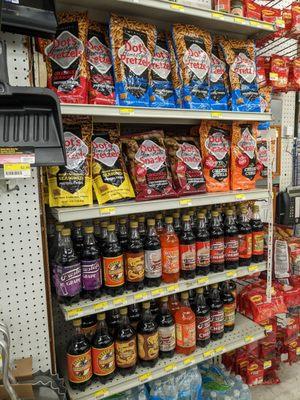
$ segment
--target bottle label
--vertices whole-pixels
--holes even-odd
[[[235,302],[234,302],[230,304],[224,304],[224,325],[227,326],[233,326],[235,322]]]
[[[213,264],[224,263],[224,238],[222,237],[223,238],[211,239],[210,250],[210,255],[211,263]]]
[[[210,315],[206,315],[208,316],[196,316],[196,339],[199,340],[206,340],[210,338]]]
[[[156,333],[146,334],[142,334],[138,333],[138,353],[139,357],[143,360],[152,360],[157,358],[159,354],[158,335],[158,331],[154,332]]]
[[[103,257],[103,261],[104,277],[105,285],[109,287],[117,287],[123,285],[125,280],[124,277],[124,272],[123,255],[118,255],[120,256],[112,257]]]
[[[150,278],[157,278],[161,277],[162,273],[162,256],[161,249],[156,249],[158,250],[145,250],[145,277]]]
[[[57,265],[55,270],[54,279],[56,290],[58,296],[66,297],[78,295],[80,292],[82,287],[81,276],[81,263],[77,263],[69,266],[65,266]]]
[[[264,251],[264,232],[262,231],[258,231],[260,232],[253,232],[252,235],[253,244],[252,245],[252,251],[253,255],[263,255]]]
[[[179,271],[179,248],[170,248],[166,247],[165,249],[163,246],[162,251],[162,256],[163,272],[167,274],[171,274],[180,272]]]
[[[164,352],[171,351],[175,349],[176,342],[175,325],[174,323],[174,325],[167,327],[159,327],[158,329],[159,347],[160,351]]]
[[[196,242],[196,252],[197,256],[196,259],[196,263],[197,267],[206,267],[210,265],[210,241],[207,241],[203,242]]]
[[[225,237],[225,260],[228,261],[238,261],[239,259],[239,241],[238,236],[235,236],[231,237]]]
[[[114,372],[115,370],[115,364],[114,343],[109,346],[104,348],[98,348],[92,347],[92,357],[93,373],[96,375],[101,376],[105,376],[110,374]]]
[[[143,281],[144,277],[145,267],[145,260],[144,253],[142,250],[141,252],[135,253],[131,253],[127,252],[125,255],[125,267],[126,277],[127,281],[132,282],[139,282]]]
[[[210,314],[211,320],[211,333],[218,334],[223,332],[224,330],[224,312],[223,308],[219,310],[211,310],[211,316]]]
[[[134,338],[127,341],[116,341],[115,343],[116,361],[116,365],[120,368],[127,368],[131,367],[135,365],[137,361],[137,355],[136,338]]]
[[[82,268],[82,285],[83,289],[88,290],[95,290],[100,288],[102,284],[102,274],[101,270],[100,261],[98,258],[97,260],[83,261],[81,262]]]
[[[245,258],[247,259],[251,257],[252,253],[252,233],[248,233],[246,234],[239,234],[239,257],[241,258]]]
[[[83,327],[81,328],[81,332],[87,337],[88,337],[89,340],[93,337],[96,332],[97,326],[96,322],[95,324],[89,327]]]
[[[82,383],[88,381],[92,376],[93,371],[92,370],[92,361],[91,348],[86,353],[78,355],[72,355],[67,353],[67,364],[68,378],[70,382],[77,383]]]
[[[187,245],[180,245],[180,262],[181,262],[180,266],[181,270],[195,270],[196,268],[196,245],[194,244],[191,244]]]
[[[195,323],[185,324],[176,323],[176,336],[177,346],[187,348],[195,346],[196,342],[196,330]]]

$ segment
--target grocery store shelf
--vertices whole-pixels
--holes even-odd
[[[61,104],[61,110],[63,115],[86,115],[95,117],[99,117],[99,121],[104,122],[115,122],[124,123],[128,122],[133,123],[156,123],[197,124],[201,120],[215,120],[213,119],[224,120],[271,121],[272,118],[270,113],[242,112],[220,111],[191,110],[181,109],[165,109],[136,107],[107,106],[86,104]]]
[[[191,24],[197,24],[203,29],[227,33],[237,34],[244,37],[256,36],[261,36],[275,31],[274,25],[266,22],[256,20],[214,11],[209,9],[192,6],[183,0],[177,0],[176,2],[153,0],[84,0],[59,0],[58,3],[69,6],[74,5],[89,8],[118,13],[135,17],[140,17],[145,19],[145,17],[162,21],[166,23],[173,23],[177,22]]]
[[[146,288],[137,292],[126,292],[122,295],[117,297],[105,296],[93,301],[87,300],[83,300],[71,306],[60,305],[62,311],[66,320],[71,320],[100,312],[104,312],[116,308],[149,300],[195,288],[221,282],[228,280],[242,277],[266,270],[266,262],[253,264],[248,267],[241,267],[235,270],[229,270],[222,272],[210,274],[207,276],[198,276],[196,279],[182,280],[176,283],[166,284],[165,283],[156,288]]]
[[[117,203],[112,203],[101,206],[94,204],[90,206],[74,207],[51,208],[52,215],[61,223],[73,221],[98,218],[110,216],[118,216],[138,213],[153,212],[159,211],[201,206],[212,204],[218,204],[242,201],[259,200],[268,199],[269,194],[267,188],[262,189],[258,189],[243,191],[236,191],[213,193],[200,194],[183,198],[177,198],[157,200],[138,202],[134,201],[129,201]]]
[[[111,395],[116,394],[144,383],[170,374],[171,373],[190,367],[191,365],[199,363],[240,347],[263,338],[265,336],[264,329],[252,321],[241,315],[237,314],[236,319],[236,326],[233,332],[225,334],[222,339],[211,343],[206,348],[197,348],[195,352],[189,356],[175,355],[172,359],[166,360],[159,360],[155,367],[151,368],[138,368],[136,373],[124,378],[119,376],[105,386],[98,383],[93,384],[83,392],[75,391],[71,389],[67,383],[68,392],[71,400],[77,400],[102,399]]]

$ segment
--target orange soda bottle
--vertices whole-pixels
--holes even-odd
[[[196,328],[195,313],[191,310],[188,298],[188,292],[182,292],[181,295],[181,304],[180,308],[176,311],[175,316],[176,338],[176,352],[187,355],[193,353],[196,348]]]
[[[160,236],[162,252],[162,280],[167,283],[177,282],[179,279],[179,240],[174,230],[173,225],[173,217],[166,217],[165,221],[166,225],[164,232]]]

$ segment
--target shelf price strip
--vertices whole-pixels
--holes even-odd
[[[152,378],[152,374],[151,372],[147,372],[147,373],[140,375],[138,379],[139,379],[140,382],[145,382],[151,379]]]
[[[95,391],[94,397],[96,400],[99,399],[103,399],[101,398],[105,397],[109,395],[109,390],[106,388],[102,388],[104,389],[101,389],[96,392]]]

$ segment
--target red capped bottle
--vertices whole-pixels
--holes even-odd
[[[204,213],[198,213],[198,217],[196,235],[196,275],[207,275],[210,270],[210,236],[207,227]]]
[[[161,243],[158,235],[155,228],[155,219],[147,219],[147,233],[144,245],[145,255],[145,285],[149,287],[155,287],[160,285],[162,277],[162,260]]]
[[[165,296],[161,298],[161,303],[159,312],[157,318],[158,327],[159,349],[159,354],[160,358],[168,358],[173,357],[175,350],[176,342],[175,321],[172,315],[168,305],[168,298],[169,297]]]
[[[264,229],[263,224],[260,217],[259,210],[259,206],[254,205],[253,209],[253,213],[251,222],[252,230],[252,262],[260,262],[264,261]]]
[[[159,354],[158,331],[158,327],[154,317],[150,310],[150,302],[146,302],[142,304],[142,316],[137,326],[138,351],[138,355],[140,360],[140,364],[144,367],[153,367],[157,363]]]
[[[176,340],[176,352],[187,355],[193,353],[196,347],[196,326],[195,315],[190,306],[188,298],[189,297],[188,292],[181,292],[181,301],[180,308],[176,311],[175,316]]]
[[[218,284],[213,284],[215,285],[212,285],[210,306],[211,330],[211,340],[216,341],[214,340],[218,340],[222,338],[224,334],[224,311],[223,302],[220,296],[220,293],[218,288]]]
[[[183,228],[179,240],[180,262],[180,276],[184,279],[190,279],[195,278],[196,274],[196,242],[195,237],[192,231],[190,221],[190,215],[183,215]]]
[[[228,209],[226,212],[226,217],[224,229],[225,254],[225,269],[234,269],[238,268],[239,264],[239,240],[238,229],[235,222],[232,210]]]
[[[241,213],[239,225],[239,265],[242,266],[248,266],[251,264],[252,258],[252,229],[247,216],[247,209],[243,207],[241,210]]]
[[[210,309],[207,304],[205,298],[203,294],[203,288],[201,287],[196,289],[195,309],[194,307],[196,318],[196,344],[200,347],[204,347],[208,345],[210,341]]]
[[[177,236],[174,231],[173,224],[173,217],[166,217],[165,221],[166,225],[165,231],[160,236],[162,251],[162,280],[167,283],[177,282],[179,279],[179,240]]]
[[[233,330],[235,325],[235,317],[236,305],[235,298],[232,293],[228,281],[227,281],[223,283],[222,288],[222,296],[224,312],[224,331],[225,333]]]
[[[224,253],[224,232],[220,224],[219,215],[218,211],[212,211],[212,218],[210,230],[210,268],[211,272],[215,273],[216,272],[220,272],[224,271],[224,260],[225,262]]]

